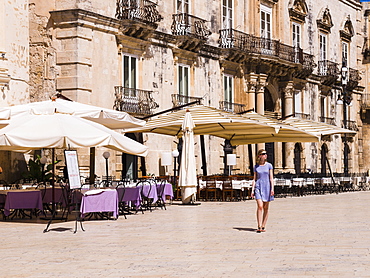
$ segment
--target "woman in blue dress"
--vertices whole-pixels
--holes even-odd
[[[254,167],[254,178],[252,184],[252,191],[251,196],[255,198],[257,203],[257,220],[258,226],[257,233],[265,232],[265,228],[268,217],[269,202],[274,200],[274,194],[273,171],[273,167],[271,163],[267,162],[267,154],[265,150],[261,148],[257,154],[256,164]]]

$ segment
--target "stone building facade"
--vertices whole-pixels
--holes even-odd
[[[368,170],[369,164],[367,139],[370,134],[366,125],[369,117],[363,116],[364,93],[368,84],[368,71],[363,63],[366,14],[361,3],[355,0],[326,1],[308,0],[225,0],[216,1],[172,0],[153,1],[145,0],[89,0],[27,1],[14,0],[0,5],[0,13],[6,13],[0,24],[0,34],[12,38],[7,44],[0,42],[0,52],[9,55],[9,61],[0,57],[0,79],[10,75],[9,87],[4,87],[6,97],[1,99],[3,105],[42,100],[59,93],[75,101],[126,111],[139,118],[147,118],[158,112],[195,101],[237,113],[253,109],[270,117],[283,118],[291,115],[338,126],[342,125],[357,132],[354,136],[335,135],[323,137],[319,143],[275,143],[233,146],[227,150],[237,154],[237,163],[232,173],[249,173],[250,156],[260,147],[266,148],[277,172],[301,173],[310,170],[314,172],[328,172],[328,164],[333,172],[363,172]],[[161,153],[177,148],[178,138],[153,134],[126,134],[148,145],[150,151],[148,157],[143,159],[117,153],[111,163],[111,174],[117,177],[147,174],[164,174],[159,162]],[[214,136],[205,136],[205,150],[208,174],[223,173],[225,166],[224,159],[226,142]],[[200,141],[196,137],[197,172],[202,175]],[[343,61],[348,69],[349,80],[343,91],[341,76]],[[80,165],[88,167],[88,151],[81,151]],[[25,47],[26,55],[19,60],[15,59],[21,46]],[[97,175],[103,175],[104,160],[97,168]],[[337,105],[337,99],[347,97],[345,105]],[[16,66],[24,59],[21,69]],[[14,30],[19,31],[23,36],[17,36]],[[25,79],[25,85],[17,79]],[[15,67],[20,73],[14,74]]]

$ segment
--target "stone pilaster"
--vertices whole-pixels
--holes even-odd
[[[284,105],[285,107],[283,116],[285,117],[294,113],[294,105],[293,101],[294,91],[293,81],[289,81],[287,82],[281,83],[284,99]],[[285,171],[293,173],[294,171],[294,143],[289,142],[285,143],[285,154],[281,154],[286,157],[286,166]]]
[[[262,115],[263,115],[265,110],[264,103],[264,95],[265,87],[267,84],[267,77],[269,77],[265,74],[259,74],[258,83],[258,87],[256,92],[257,96],[256,112]]]

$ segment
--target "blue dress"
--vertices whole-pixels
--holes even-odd
[[[262,199],[263,202],[269,202],[274,200],[274,196],[271,196],[271,195],[270,172],[273,168],[272,164],[267,162],[266,161],[265,165],[260,165],[258,164],[254,166],[254,172],[256,172],[256,177],[255,190],[254,194],[256,199]]]

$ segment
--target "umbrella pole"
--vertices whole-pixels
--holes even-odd
[[[207,176],[207,168],[206,155],[205,150],[204,135],[200,135],[201,150],[202,164],[203,176]]]
[[[249,162],[250,175],[254,175],[253,159],[252,146],[251,144],[248,144],[248,148]]]
[[[95,183],[95,156],[96,154],[95,149],[96,151],[95,147],[91,147],[90,150],[90,175],[89,180],[90,188],[94,188],[93,187]]]

